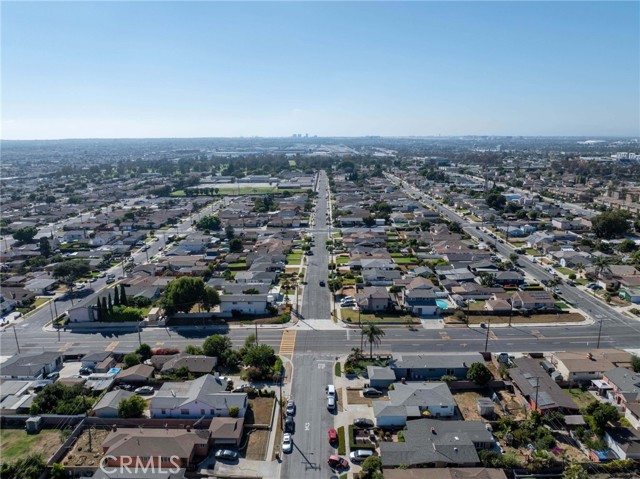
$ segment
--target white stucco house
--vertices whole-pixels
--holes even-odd
[[[226,317],[232,317],[234,310],[239,312],[235,314],[259,315],[268,313],[267,305],[268,295],[264,294],[229,294],[220,296],[220,315]]]
[[[230,416],[229,411],[231,407],[238,407],[238,417],[244,417],[248,406],[248,396],[244,393],[234,393],[226,391],[228,381],[218,375],[207,374],[193,381],[177,382],[165,382],[161,388],[151,400],[149,409],[152,418],[192,418]]]

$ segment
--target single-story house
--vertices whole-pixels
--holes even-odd
[[[390,361],[389,366],[394,372],[397,380],[404,379],[408,381],[417,380],[426,380],[439,379],[443,376],[454,376],[459,379],[466,379],[467,372],[470,366],[475,362],[480,362],[484,364],[484,359],[482,355],[478,353],[466,353],[464,354],[414,355],[399,356]]]
[[[50,373],[61,369],[63,362],[62,354],[55,352],[44,352],[35,354],[23,353],[17,354],[10,358],[0,365],[0,378],[5,379],[21,379],[32,380],[41,379]]]
[[[437,471],[450,465],[461,466],[476,466],[481,463],[477,451],[489,449],[493,446],[495,440],[482,421],[441,421],[429,419],[418,419],[407,422],[404,434],[405,442],[380,442],[380,454],[385,472],[387,468],[395,468],[402,466],[429,468],[421,470]]]
[[[180,369],[185,368],[191,373],[198,374],[207,374],[212,373],[217,363],[217,358],[201,355],[189,355],[184,353],[173,357],[162,365],[161,372],[164,374],[170,374],[175,372]]]
[[[622,427],[606,428],[604,435],[604,439],[606,443],[616,454],[621,459],[640,459],[640,433],[629,428]]]
[[[123,370],[118,373],[116,378],[119,382],[123,383],[136,384],[140,384],[148,382],[153,376],[155,371],[154,367],[146,364],[139,364]]]
[[[264,294],[229,294],[220,296],[220,316],[232,317],[234,314],[251,315],[260,315],[268,313],[267,304],[268,295]]]
[[[387,367],[373,366],[367,366],[367,376],[369,381],[370,387],[377,388],[387,388],[397,380],[395,372],[391,368]]]
[[[248,396],[244,393],[232,393],[226,391],[228,381],[216,374],[215,376],[208,374],[192,381],[176,382],[165,382],[155,396],[151,399],[150,410],[152,417],[166,418],[170,417],[185,418],[192,418],[226,416],[230,416],[229,411],[231,407],[238,407],[238,417],[244,417],[248,404]]]
[[[243,435],[244,417],[233,418],[229,417],[213,417],[208,429],[210,433],[209,443],[213,447],[226,446],[230,445],[238,448]]]
[[[552,294],[547,291],[518,291],[512,296],[512,301],[514,308],[519,309],[533,310],[538,309],[551,309],[555,307],[555,300]]]
[[[377,427],[393,427],[404,426],[408,419],[428,416],[433,417],[451,417],[455,414],[456,404],[447,384],[443,382],[425,382],[421,383],[394,383],[394,388],[389,391],[389,400],[373,401],[373,407]]]
[[[103,418],[119,418],[118,411],[119,404],[122,399],[127,399],[135,395],[135,393],[119,389],[121,390],[114,390],[106,393],[102,397],[93,407],[93,412],[95,416]]]

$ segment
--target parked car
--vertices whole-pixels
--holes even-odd
[[[374,423],[372,420],[364,418],[358,418],[353,421],[354,426],[359,427],[366,428],[370,428],[374,427]]]
[[[134,389],[134,393],[142,395],[146,395],[153,394],[154,390],[155,389],[151,386],[144,386]]]
[[[331,468],[336,469],[344,469],[349,468],[349,464],[347,460],[339,456],[335,455],[331,455],[328,460],[328,464]]]
[[[53,380],[53,381],[57,380],[60,376],[60,373],[58,372],[52,372],[46,376],[46,379]]]
[[[288,415],[285,419],[284,424],[284,431],[290,433],[294,433],[295,431],[295,422],[293,417]]]
[[[380,397],[384,394],[382,392],[374,388],[369,387],[364,389],[363,390],[363,396],[366,397]]]
[[[89,369],[91,368],[82,367],[81,369],[80,367],[79,374],[82,375],[89,375],[93,373],[93,370]]]
[[[282,446],[282,451],[285,453],[290,453],[293,449],[293,441],[291,435],[292,434],[286,433],[283,435]]]
[[[219,450],[215,452],[214,457],[217,459],[230,460],[234,460],[238,459],[238,454],[236,451],[228,450]]]
[[[335,428],[330,428],[328,431],[328,439],[330,444],[333,444],[337,442],[338,440],[337,432]]]
[[[575,285],[577,284],[573,281],[570,280],[566,282],[567,285],[573,287],[577,286]]]
[[[351,461],[351,462],[356,463],[362,462],[363,461],[369,457],[373,456],[374,452],[371,450],[359,449],[361,450],[356,450],[351,452],[349,456]]]
[[[336,401],[335,396],[331,395],[329,396],[327,396],[327,409],[331,411],[332,411],[335,409],[336,405]]]
[[[253,389],[253,386],[249,384],[243,384],[233,389],[233,392],[244,392],[248,390]]]
[[[319,280],[319,286],[323,287],[327,286],[326,285],[325,281],[321,280],[320,282]]]
[[[286,410],[286,415],[289,416],[294,416],[296,411],[296,406],[294,401],[293,400],[289,400],[287,401]]]

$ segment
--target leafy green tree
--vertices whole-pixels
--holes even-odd
[[[106,322],[109,318],[108,316],[109,312],[107,302],[105,297],[101,297],[101,301],[102,320]]]
[[[188,313],[192,309],[194,305],[203,301],[205,293],[205,285],[203,279],[184,276],[170,282],[161,299],[161,303],[167,313],[170,315],[180,312]]]
[[[497,193],[491,193],[486,196],[485,200],[488,206],[497,210],[502,210],[505,206],[507,201],[505,196]]]
[[[47,237],[41,237],[39,240],[39,248],[40,254],[46,258],[47,258],[52,255],[51,254],[51,248],[49,240]]]
[[[231,406],[229,409],[229,416],[233,418],[237,418],[239,414],[239,407],[237,406]]]
[[[220,304],[220,298],[218,292],[214,288],[206,286],[203,294],[202,301],[202,308],[209,312],[213,306]]]
[[[607,211],[596,216],[591,219],[592,227],[592,231],[598,238],[609,239],[623,236],[630,230],[631,226],[629,212],[622,210],[615,210],[613,211]]]
[[[107,301],[107,306],[109,313],[112,313],[113,311],[113,305],[110,291],[108,294]]]
[[[187,345],[185,349],[185,353],[191,355],[204,355],[204,353],[203,348],[193,345]]]
[[[369,456],[362,464],[362,479],[373,479],[376,472],[382,472],[382,462],[380,456]]]
[[[603,274],[607,273],[611,273],[611,261],[609,258],[602,256],[597,256],[592,262],[594,269],[595,274],[597,279],[600,279]]]
[[[230,224],[225,227],[225,232],[226,238],[230,240],[234,238],[235,236],[235,231],[232,225],[231,226]]]
[[[229,337],[217,334],[213,334],[206,338],[203,344],[202,348],[205,355],[212,357],[218,357],[219,364],[223,362],[221,360],[226,352],[232,349],[232,343]]]
[[[118,405],[118,416],[122,418],[138,418],[143,417],[146,406],[146,401],[142,397],[137,395],[133,395],[132,397],[126,398],[121,399]]]
[[[372,352],[373,347],[374,343],[378,348],[381,343],[381,338],[385,336],[385,332],[377,325],[373,323],[369,322],[362,329],[361,333],[366,339],[369,343],[370,347],[370,357],[373,357]]]
[[[630,253],[636,250],[638,248],[637,247],[634,241],[629,239],[625,239],[618,245],[616,249],[619,251],[623,253]]]
[[[271,346],[264,344],[256,346],[252,346],[246,350],[242,358],[243,361],[246,366],[253,366],[264,372],[268,372],[274,364],[276,360],[275,350]]]
[[[117,287],[115,288],[114,289],[114,300],[113,304],[114,306],[118,306],[120,305],[119,288]]]
[[[152,351],[151,347],[147,344],[143,343],[136,349],[135,353],[140,357],[140,361],[144,362],[152,357]]]
[[[467,379],[481,386],[485,385],[493,378],[492,374],[488,368],[484,364],[479,362],[476,362],[471,364],[467,373]]]
[[[375,218],[371,216],[366,216],[368,217],[364,217],[362,220],[365,226],[370,228],[371,227],[375,225]]]
[[[52,466],[50,473],[50,479],[65,479],[67,476],[65,469],[63,465],[59,463],[54,463]]]
[[[18,460],[13,463],[3,463],[0,467],[0,479],[39,479],[46,469],[46,463],[40,454],[33,453],[26,457]]]
[[[140,364],[140,359],[136,353],[129,353],[124,356],[124,360],[123,360],[125,367],[125,369],[136,365]]]
[[[595,402],[587,407],[587,415],[585,419],[593,431],[597,434],[602,434],[602,433],[609,422],[613,422],[619,418],[619,413],[615,406],[611,405],[611,404]]]
[[[19,229],[12,235],[15,240],[22,243],[31,243],[33,239],[38,233],[36,226],[29,226],[25,227]]]
[[[70,261],[65,261],[57,264],[54,268],[52,273],[54,277],[62,281],[72,290],[74,282],[79,278],[86,275],[90,272],[90,267],[88,261],[76,260],[72,260]]]
[[[97,320],[99,321],[103,321],[104,320],[102,307],[101,302],[99,297],[98,296],[95,309],[96,311]]]
[[[242,241],[241,239],[236,237],[230,240],[229,245],[230,252],[236,252],[234,253],[240,252],[243,250],[243,246]]]
[[[201,230],[208,230],[217,231],[221,229],[221,223],[220,219],[216,216],[212,215],[208,215],[201,218],[196,224],[196,229]]]
[[[569,466],[565,468],[563,472],[564,476],[564,479],[589,479],[589,474],[580,464],[572,462]]]
[[[632,354],[631,364],[633,371],[637,373],[640,373],[640,357],[634,354],[633,356]]]
[[[496,276],[494,274],[485,272],[480,274],[480,278],[481,284],[482,285],[486,287],[491,287],[495,285],[496,280]]]

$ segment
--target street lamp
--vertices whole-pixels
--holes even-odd
[[[599,325],[599,330],[598,334],[597,345],[596,349],[599,349],[600,345],[601,335],[603,323],[603,319],[605,318],[600,318]]]

